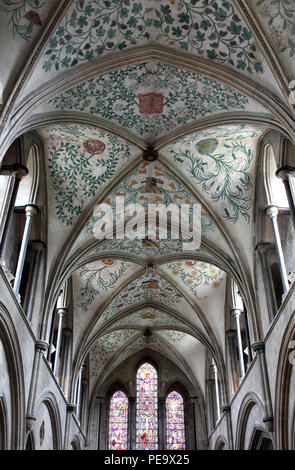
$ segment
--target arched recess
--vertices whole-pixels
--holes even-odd
[[[65,91],[71,87],[79,84],[87,79],[93,78],[103,73],[128,65],[155,60],[165,64],[177,66],[178,68],[180,63],[183,68],[194,71],[203,75],[206,77],[213,78],[226,85],[233,86],[238,90],[246,94],[269,109],[289,133],[294,137],[294,131],[292,127],[292,117],[289,109],[280,99],[266,88],[238,72],[214,61],[200,57],[196,58],[182,51],[168,50],[164,47],[155,45],[151,45],[126,51],[123,55],[119,53],[93,60],[90,64],[84,64],[73,69],[65,72],[56,78],[44,83],[36,90],[32,93],[26,96],[15,111],[14,122],[11,126],[10,133],[6,132],[3,139],[2,149],[12,141],[36,108],[41,104],[45,103],[59,93]]]
[[[26,444],[25,449],[26,450],[34,450],[35,448],[34,440],[34,436],[32,432],[29,432],[27,436]]]
[[[42,395],[39,399],[36,405],[36,411],[35,436],[35,446],[36,450],[62,450],[62,429],[58,403],[56,398],[52,392],[49,392]]]
[[[74,437],[71,442],[70,447],[71,450],[81,450],[81,446],[80,441],[78,437],[79,436],[74,436]]]
[[[125,391],[125,387],[120,387],[119,383],[111,387],[112,391],[108,393],[107,404],[107,446],[108,450],[128,450],[130,440],[129,435],[129,411],[128,396]]]
[[[289,321],[285,330],[281,337],[283,338],[278,356],[278,360],[276,380],[275,397],[275,403],[274,407],[275,413],[275,417],[274,417],[276,424],[274,432],[274,440],[275,448],[279,450],[288,450],[295,449],[295,430],[294,395],[294,389],[295,375],[294,371],[295,357],[294,353],[295,329],[295,320],[293,315]]]
[[[7,436],[7,441],[6,445],[7,449],[21,450],[24,448],[25,440],[25,397],[24,376],[21,349],[20,347],[16,330],[9,313],[4,305],[0,302],[0,340],[3,345],[6,360],[9,365],[8,371],[9,371],[10,390],[11,410],[11,416],[7,416],[6,423],[10,423],[10,431]],[[4,401],[2,403],[2,413],[5,413]]]
[[[186,449],[192,449],[200,447],[197,445],[198,433],[196,429],[196,424],[201,417],[199,415],[198,410],[194,409],[187,390],[185,386],[178,382],[173,382],[167,385],[164,395],[165,399],[165,439],[166,449],[171,449],[171,441],[168,443],[168,417],[169,413],[167,405],[168,397],[175,395],[176,401],[180,396],[182,401],[182,406],[176,408],[176,418],[175,422],[181,427],[183,426],[183,438],[180,447],[176,445],[178,443],[173,442],[174,446],[173,447],[175,451],[177,448]],[[177,412],[180,411],[180,414],[183,414],[183,421]],[[173,418],[171,424],[173,427]]]
[[[8,427],[7,418],[7,408],[6,401],[4,396],[0,396],[0,450],[6,450],[7,448],[7,443],[8,439],[7,432],[8,430],[7,425]]]
[[[241,404],[237,419],[237,423],[235,443],[235,450],[245,450],[246,442],[246,432],[249,433],[249,419],[251,411],[257,406],[257,415],[255,421],[255,426],[261,425],[262,428],[263,424],[263,406],[261,401],[259,397],[253,392],[248,392],[243,399]],[[256,424],[258,420],[259,424]]]
[[[217,439],[215,443],[214,450],[220,451],[222,450],[226,450],[227,448],[227,442],[224,436],[220,435]]]
[[[266,433],[264,429],[256,428],[253,431],[252,437],[250,443],[249,450],[274,450],[272,438],[271,438],[270,434]]]

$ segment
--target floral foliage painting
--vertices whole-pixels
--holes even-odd
[[[181,125],[194,120],[214,113],[245,108],[249,101],[247,97],[239,92],[214,80],[189,71],[179,69],[168,65],[150,62],[130,66],[104,74],[96,78],[88,80],[52,99],[51,102],[56,109],[80,111],[100,116],[134,132],[139,136],[150,139],[161,136]]]
[[[251,73],[263,71],[263,67],[257,55],[256,47],[252,35],[237,9],[233,1],[225,0],[218,2],[214,0],[165,0],[161,1],[103,0],[75,0],[72,6],[52,37],[46,52],[43,66],[45,71],[55,69],[72,67],[79,63],[91,60],[109,51],[122,51],[133,46],[140,46],[154,42],[166,45],[232,66],[239,70],[246,70]]]

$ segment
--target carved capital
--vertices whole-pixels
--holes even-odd
[[[76,404],[72,403],[68,403],[67,406],[67,412],[70,413],[75,413],[77,406]]]
[[[25,207],[25,213],[27,217],[29,216],[33,216],[37,214],[38,210],[38,207],[37,206],[33,204],[30,204]]]
[[[259,254],[262,253],[262,254],[266,253],[274,248],[274,246],[270,243],[260,243],[256,245],[255,249]]]
[[[265,345],[263,341],[260,341],[253,343],[251,346],[254,352],[258,353],[256,354],[260,354],[264,353],[265,349]]]
[[[235,308],[231,310],[231,312],[235,319],[240,318],[241,312],[241,311],[242,310],[238,309]]]
[[[295,167],[287,166],[283,166],[276,171],[276,176],[284,181],[288,181],[290,178],[294,178],[295,176]]]
[[[278,207],[274,205],[269,205],[271,206],[268,206],[265,210],[266,215],[270,218],[274,218],[278,216]]]
[[[46,353],[49,347],[49,344],[47,342],[43,341],[36,341],[35,346],[35,351],[43,354],[47,354]]]
[[[46,246],[44,242],[36,240],[32,240],[34,241],[30,241],[30,246],[33,251],[43,252],[46,248]]]
[[[22,165],[16,165],[12,167],[11,171],[14,176],[19,179],[21,179],[25,177],[28,173],[28,168]]]
[[[229,414],[231,411],[231,406],[228,404],[225,404],[221,405],[221,411],[224,413]]]
[[[268,416],[264,418],[263,419],[263,423],[265,424],[266,428],[269,433],[273,432],[273,423],[274,419],[273,416]]]
[[[26,418],[26,433],[29,433],[33,431],[36,421],[36,417],[35,417],[31,415],[27,415]]]

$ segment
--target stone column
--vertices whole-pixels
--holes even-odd
[[[32,221],[33,216],[37,214],[37,207],[33,205],[27,205],[25,209],[26,219],[24,231],[19,255],[13,288],[16,293],[19,293],[19,290],[22,276],[23,268],[26,256],[27,248],[29,240]]]
[[[246,337],[248,352],[248,366],[250,365],[253,359],[251,346],[250,331],[249,327],[248,314],[245,302],[243,300],[243,309],[245,322],[246,330]]]
[[[228,441],[229,450],[234,450],[233,441],[233,434],[231,416],[231,409],[230,405],[226,404],[225,404],[220,408],[222,408],[222,412],[226,414],[227,431]]]
[[[197,420],[197,412],[196,414],[197,402],[198,398],[196,397],[191,397],[192,407],[192,411],[193,429],[192,428],[193,436],[193,440],[194,448],[191,450],[198,450],[198,445],[197,426],[196,424]],[[187,442],[186,445],[187,447]]]
[[[277,170],[276,175],[277,177],[281,178],[284,184],[288,200],[291,217],[293,224],[295,230],[295,192],[294,183],[295,171],[295,167],[285,166],[284,166]]]
[[[227,330],[226,333],[227,338],[229,355],[230,363],[230,367],[232,378],[233,394],[237,390],[238,386],[237,374],[238,374],[236,366],[236,362],[235,346],[235,342],[236,332],[233,330]]]
[[[279,261],[279,264],[282,281],[284,293],[287,293],[289,289],[288,278],[282,247],[281,242],[277,219],[278,214],[278,210],[277,206],[271,205],[266,210],[266,214],[271,220],[273,228],[276,249]]]
[[[100,450],[101,450],[101,437],[102,419],[102,408],[104,401],[104,397],[97,397],[96,399],[98,402],[98,428],[97,445],[97,449]],[[107,439],[106,450],[108,450],[108,441]]]
[[[53,371],[55,376],[58,377],[59,359],[61,346],[63,327],[63,319],[67,313],[67,309],[63,307],[64,308],[59,308],[57,309],[58,321],[58,327],[57,338],[56,349],[54,367]]]
[[[268,432],[273,432],[273,412],[268,374],[265,356],[265,346],[264,342],[260,341],[252,344],[252,348],[254,352],[256,352],[259,361],[262,381],[264,399],[264,403],[265,417],[263,421],[266,425]]]
[[[220,413],[220,403],[219,390],[218,377],[218,373],[217,368],[214,362],[213,362],[211,366],[213,371],[214,376],[215,388],[216,403],[217,417],[217,421],[219,421],[221,416]]]
[[[76,416],[78,421],[80,421],[81,408],[82,400],[82,375],[86,365],[82,364],[80,369],[78,382],[77,387],[77,403]]]
[[[209,428],[210,432],[209,433],[214,429],[215,425],[214,408],[213,389],[214,387],[215,389],[215,384],[213,379],[207,379],[206,381],[207,393],[208,397],[207,404],[208,420],[210,425]]]
[[[70,423],[72,415],[74,414],[76,409],[76,405],[73,403],[68,403],[67,406],[66,421],[65,425],[64,444],[63,448],[64,450],[68,450],[69,444],[69,435]]]
[[[134,450],[136,446],[135,447],[136,439],[136,397],[128,397],[128,410],[129,408],[128,415],[128,419],[129,439],[129,448],[130,450]]]
[[[20,165],[12,168],[11,182],[9,185],[9,191],[6,196],[5,201],[5,220],[1,220],[3,225],[1,231],[0,254],[0,259],[4,265],[5,264],[4,255],[5,247],[7,243],[8,239],[9,231],[14,211],[15,204],[19,186],[21,179],[28,174],[28,169],[25,167]]]
[[[40,241],[34,241],[30,243],[34,253],[33,260],[33,266],[32,266],[30,282],[29,287],[30,287],[28,296],[26,304],[26,314],[29,321],[31,321],[32,317],[32,312],[35,295],[40,264],[41,256],[42,253],[45,249],[45,244]]]
[[[239,309],[232,309],[232,315],[234,316],[236,324],[236,331],[238,347],[239,362],[240,372],[240,379],[244,378],[245,372],[244,359],[243,354],[243,350],[240,325],[240,320],[241,310]]]
[[[72,330],[68,328],[64,328],[63,330],[64,340],[64,347],[63,366],[61,380],[61,386],[65,394],[67,394],[68,380],[70,367],[71,359],[70,350],[72,334]]]
[[[158,428],[159,426],[158,433],[159,440],[158,445],[158,449],[160,450],[164,450],[167,448],[166,437],[166,397],[159,397],[158,402]]]
[[[36,419],[34,415],[36,399],[37,382],[39,374],[40,364],[41,359],[42,355],[46,355],[49,344],[43,341],[37,341],[35,344],[35,352],[32,372],[31,379],[28,401],[26,417],[26,429],[27,433],[32,432]]]
[[[260,243],[256,245],[256,249],[259,255],[261,262],[262,268],[262,272],[265,283],[266,297],[267,304],[271,319],[272,320],[274,319],[277,313],[277,304],[272,281],[272,276],[267,257],[267,253],[274,247],[269,243]]]

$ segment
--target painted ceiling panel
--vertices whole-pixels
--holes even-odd
[[[75,0],[73,4],[53,35],[44,56],[43,63],[43,68],[46,72],[55,69],[66,69],[91,60],[109,52],[122,50],[155,42],[232,66],[238,70],[260,74],[264,71],[261,56],[258,52],[251,33],[235,6],[233,1],[223,0],[219,6],[216,1],[208,0],[188,2],[184,0],[168,0],[160,2],[151,0],[134,2],[129,0]]]
[[[145,308],[138,311],[129,315],[127,315],[113,323],[113,326],[116,327],[120,325],[135,325],[138,327],[144,328],[155,327],[163,325],[168,326],[176,326],[180,327],[184,324],[174,317],[155,308],[149,307],[150,308]]]
[[[125,206],[132,203],[141,204],[145,209],[149,203],[151,204],[178,204],[197,204],[199,202],[169,170],[158,161],[149,163],[144,162],[135,170],[130,173],[109,195],[104,202],[112,206],[114,213],[116,208],[115,196],[119,196],[124,197]],[[167,239],[157,240],[151,240],[150,237],[130,241],[127,237],[121,240],[118,239],[110,240],[101,245],[97,249],[97,253],[107,250],[116,250],[122,252],[129,252],[133,254],[140,254],[148,257],[152,257],[174,251],[182,251],[182,240],[174,240],[170,238],[169,231]],[[91,240],[97,239],[97,226],[100,233],[100,221],[103,215],[98,215],[94,212],[90,220],[86,223],[85,227],[72,247],[71,254]],[[214,242],[220,244],[220,240],[221,236],[216,226],[206,210],[203,206],[201,209],[201,224],[202,234]]]
[[[103,259],[98,261],[93,262],[79,269],[72,275],[75,306],[74,319],[74,344],[76,345],[78,341],[84,333],[89,324],[92,320],[95,313],[114,291],[118,290],[123,283],[127,281],[128,277],[135,273],[139,270],[138,266],[133,263],[120,261],[120,260]]]
[[[184,373],[188,374],[188,371],[184,369],[183,364],[179,357],[175,354],[175,350],[171,347],[164,343],[160,338],[153,335],[152,337],[147,338],[142,336],[134,341],[124,349],[118,358],[114,362],[111,370],[107,373],[110,373],[114,369],[121,363],[128,359],[130,355],[138,353],[142,350],[150,350],[154,351],[159,355],[165,356],[169,359],[181,369]]]
[[[194,373],[196,378],[201,385],[203,393],[205,393],[205,375],[206,353],[206,349],[197,339],[190,335],[180,332],[176,330],[158,330],[157,333],[160,337],[172,344],[182,357],[186,358],[186,360],[191,369]]]
[[[214,332],[222,345],[224,344],[224,307],[225,303],[226,273],[219,268],[209,263],[201,262],[195,260],[187,261],[188,260],[175,263],[168,263],[158,268],[167,275],[173,284],[175,283],[181,287],[188,295],[197,301],[198,306],[202,311],[209,323],[214,328]]]
[[[0,0],[0,41],[1,45],[0,60],[2,65],[0,69],[0,80],[4,89],[9,78],[14,75],[25,58],[31,51],[32,46],[38,35],[42,33],[44,26],[52,15],[52,11],[59,2],[56,0],[45,1],[39,0]]]
[[[249,127],[242,124],[238,126],[221,127],[198,132],[162,149],[161,153],[176,166],[180,173],[186,176],[191,181],[214,208],[215,212],[219,214],[221,219],[234,224],[238,222],[245,226],[250,222],[252,210],[251,203],[251,188],[254,181],[253,176],[255,165],[257,140],[261,133],[261,129]]]
[[[145,273],[133,282],[124,288],[105,310],[101,319],[106,320],[119,311],[142,302],[158,302],[161,304],[169,306],[180,306],[180,302],[183,297],[166,281],[162,277],[158,275],[154,268],[147,268]]]
[[[295,3],[291,0],[276,0],[272,1],[266,0],[252,0],[252,4],[259,20],[260,20],[263,26],[264,30],[279,56],[290,77],[294,78],[295,68],[294,53],[295,55]]]
[[[225,274],[222,270],[211,264],[203,262],[199,262],[195,260],[189,261],[181,261],[174,263],[170,263],[160,266],[164,271],[179,282],[185,289],[197,299],[200,300],[208,297],[207,293],[212,295],[212,289],[217,289],[221,284],[224,279]]]
[[[50,182],[54,193],[55,203],[55,212],[56,216],[62,224],[71,225],[81,213],[87,202],[97,195],[102,188],[138,154],[138,150],[112,134],[89,126],[61,124],[43,130],[42,134],[46,138],[48,145],[48,163],[50,175]]]
[[[107,363],[118,351],[118,350],[134,336],[136,335],[137,331],[133,329],[122,329],[119,331],[114,331],[106,334],[97,340],[90,350],[89,356],[90,362],[90,386],[96,382],[97,378],[101,373],[103,369]]]
[[[139,136],[150,142],[183,125],[206,116],[227,111],[245,110],[263,112],[264,108],[250,100],[244,95],[229,87],[225,86],[210,78],[203,77],[193,72],[158,63],[142,63],[110,72],[89,80],[56,97],[50,101],[51,105],[47,110],[56,110],[79,111],[101,117],[129,130]]]

